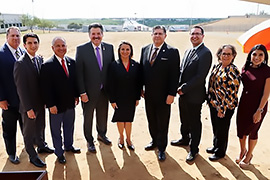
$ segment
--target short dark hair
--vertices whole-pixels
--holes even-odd
[[[27,38],[31,37],[32,38],[36,38],[39,44],[40,41],[38,35],[34,33],[28,33],[24,35],[23,38],[23,43],[26,44]]]
[[[166,35],[166,30],[165,26],[161,25],[157,25],[153,27],[152,32],[153,34],[155,30],[158,29],[162,29]]]
[[[126,41],[121,41],[120,45],[119,43],[118,52],[118,56],[120,60],[121,58],[120,51],[121,47],[123,44],[131,46],[130,47],[130,51],[131,49],[129,58],[130,60],[133,56],[133,48],[131,44],[132,43],[130,43]]]
[[[195,25],[195,27],[194,25],[192,29],[197,28],[201,30],[202,35],[204,35],[204,30],[201,26]]]
[[[216,54],[216,55],[219,61],[220,59],[220,57],[222,52],[224,48],[228,48],[231,49],[233,58],[231,63],[233,63],[235,58],[237,54],[236,50],[234,46],[229,44],[224,44],[226,45],[222,45],[218,50]]]
[[[258,44],[256,45],[252,48],[248,54],[244,68],[246,71],[247,69],[251,64],[251,53],[252,55],[253,51],[258,50],[264,51],[263,52],[265,56],[264,61],[261,63],[268,64],[268,54],[267,50],[265,46],[261,44]]]
[[[88,32],[90,32],[91,28],[100,28],[102,33],[103,33],[103,26],[99,23],[93,23],[89,25],[88,28]]]
[[[12,27],[7,28],[6,32],[6,36],[9,34],[11,29],[15,29],[20,33],[21,32],[19,28],[15,26],[10,26]]]

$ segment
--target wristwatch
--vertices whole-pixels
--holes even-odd
[[[258,108],[257,111],[260,111],[258,112],[263,113],[264,109],[260,108],[262,109]]]

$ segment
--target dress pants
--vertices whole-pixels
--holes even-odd
[[[9,107],[9,109],[7,110],[3,110],[2,113],[2,121],[3,137],[5,142],[6,150],[8,155],[16,155],[16,138],[17,126],[17,122],[18,120],[21,130],[22,133],[23,131],[23,125],[21,116],[19,112],[18,108]]]
[[[158,148],[161,152],[165,151],[166,149],[168,138],[168,134],[169,122],[170,116],[171,106],[166,104],[166,100],[162,101],[158,101],[154,99],[150,99],[146,97],[145,96],[146,113],[148,122],[148,126],[152,141]]]
[[[36,119],[29,119],[26,112],[22,114],[23,124],[23,132],[25,148],[29,156],[30,160],[35,160],[38,156],[36,150],[35,152],[34,144],[36,144],[39,148],[43,148],[47,145],[46,144],[44,141],[45,120],[45,110],[43,107],[34,110],[36,117]]]
[[[230,125],[231,119],[233,115],[234,111],[234,108],[233,110],[227,109],[225,114],[224,118],[220,118],[217,116],[218,112],[217,112],[216,108],[212,107],[212,105],[209,105],[212,125],[214,138],[213,139],[213,145],[216,150],[215,153],[216,156],[223,157],[226,155],[226,151],[228,142],[228,136]]]
[[[89,97],[89,101],[86,103],[82,103],[83,112],[84,118],[84,135],[87,141],[90,145],[93,145],[93,141],[94,139],[92,135],[92,131],[93,119],[94,110],[96,110],[96,127],[97,131],[100,136],[105,136],[107,131],[107,127],[108,109],[108,99],[103,89],[100,93],[99,96],[95,100],[91,100]]]
[[[202,127],[201,118],[201,112],[202,104],[197,104],[188,102],[185,98],[181,98],[181,96],[180,95],[179,101],[179,105],[180,117],[181,125],[180,130],[183,140],[187,140],[189,142],[190,138],[191,139],[190,148],[190,150],[193,155],[199,152],[199,148],[198,147],[200,143]]]
[[[55,153],[57,157],[59,157],[63,155],[64,151],[62,147],[63,143],[61,134],[62,134],[61,128],[63,127],[64,145],[65,149],[69,150],[70,149],[72,148],[73,144],[74,125],[75,117],[75,112],[74,107],[73,109],[69,109],[64,112],[57,114],[49,114],[50,116],[50,127],[52,136],[53,144],[55,149]]]

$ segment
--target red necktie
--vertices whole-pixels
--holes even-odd
[[[65,72],[67,77],[69,76],[67,69],[65,65],[65,63],[64,59],[61,60],[62,66]]]

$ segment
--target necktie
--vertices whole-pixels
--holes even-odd
[[[64,59],[61,60],[62,66],[63,68],[67,77],[69,76],[65,63]]]
[[[192,49],[190,52],[189,56],[188,54],[188,59],[189,59],[194,55],[195,51],[195,49]]]
[[[193,50],[190,50],[188,55],[187,56],[184,62],[183,61],[184,64],[184,68],[190,60],[194,54],[195,53],[195,49],[191,49]]]
[[[159,48],[155,48],[155,50],[150,59],[150,62],[151,66],[152,66],[157,56],[157,52]]]
[[[101,71],[102,69],[101,56],[100,57],[99,48],[100,47],[96,47],[96,53],[98,64]]]
[[[17,49],[15,52],[16,59],[18,60],[20,57],[19,51]]]
[[[34,66],[38,73],[40,72],[40,67],[38,61],[36,57],[35,56],[32,60],[34,64]]]

